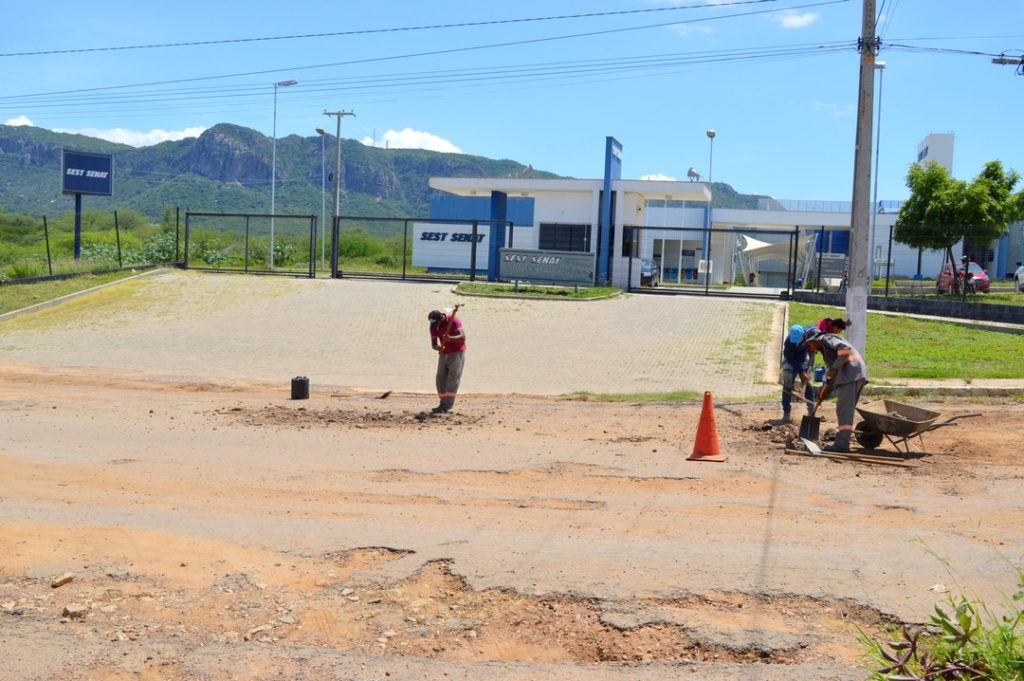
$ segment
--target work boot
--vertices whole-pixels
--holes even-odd
[[[779,420],[780,424],[792,424],[792,419],[790,411],[785,411]]]
[[[823,447],[823,451],[842,453],[850,453],[850,431],[842,431],[837,434],[835,441],[827,446]]]
[[[447,411],[444,407],[440,405],[431,409],[431,414],[439,414],[443,413]]]

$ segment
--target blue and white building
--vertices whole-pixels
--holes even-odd
[[[477,268],[496,279],[498,254],[507,239],[502,226],[500,235],[491,235],[491,224],[511,223],[515,248],[593,253],[597,281],[624,288],[631,272],[631,286],[639,286],[640,259],[653,260],[664,283],[702,282],[710,262],[710,284],[733,284],[782,289],[789,285],[791,252],[797,252],[796,281],[805,277],[824,260],[843,261],[848,252],[851,211],[850,202],[782,201],[765,198],[757,209],[711,209],[711,187],[705,182],[690,181],[629,180],[620,178],[622,146],[607,137],[604,179],[431,178],[430,187],[444,193],[431,203],[432,220],[477,219],[488,222],[477,227]],[[898,216],[899,202],[879,201],[871,218],[870,256],[872,274],[883,278],[889,261],[893,276],[933,279],[943,264],[942,251],[920,251],[890,241],[890,229]],[[435,269],[458,269],[457,263],[466,263],[470,240],[464,225],[447,236],[434,225],[422,224],[415,226],[413,264]],[[996,277],[1011,275],[1018,260],[1024,260],[1024,228],[1017,224],[1008,236],[993,244],[978,262]],[[931,134],[919,145],[918,158],[952,167],[952,133]],[[635,251],[622,238],[640,234]]]

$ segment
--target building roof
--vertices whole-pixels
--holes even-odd
[[[492,191],[502,192],[511,197],[534,197],[541,193],[556,192],[560,193],[577,192],[593,193],[602,190],[604,180],[596,179],[542,179],[520,178],[469,178],[431,177],[430,188],[462,196],[489,196]],[[702,182],[646,180],[620,180],[612,180],[613,190],[639,194],[648,199],[682,200],[708,203],[712,197],[707,184]]]

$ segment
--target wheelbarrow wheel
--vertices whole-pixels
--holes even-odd
[[[862,421],[855,426],[855,435],[858,442],[864,449],[875,449],[881,444],[884,438],[884,434],[879,430],[869,424],[865,421]]]

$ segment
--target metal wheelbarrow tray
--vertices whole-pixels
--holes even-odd
[[[885,437],[899,452],[901,444],[906,452],[910,453],[910,440],[932,430],[949,425],[958,425],[954,422],[960,418],[980,416],[978,413],[957,415],[941,423],[934,423],[940,417],[940,413],[886,399],[856,407],[863,420],[856,426],[855,433],[858,442],[866,449],[876,449]]]

